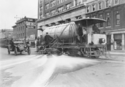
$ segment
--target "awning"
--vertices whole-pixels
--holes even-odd
[[[88,26],[98,23],[106,22],[106,20],[99,18],[83,18],[85,19],[81,19],[71,20],[74,21],[76,23],[80,23],[84,26]]]

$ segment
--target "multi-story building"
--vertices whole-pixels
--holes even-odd
[[[73,20],[75,18],[84,17],[85,9],[82,8],[85,8],[85,4],[83,3],[87,0],[39,0],[38,3],[38,29],[40,26],[49,25],[50,25],[62,22],[67,22]]]
[[[30,39],[35,40],[36,34],[37,34],[36,25],[36,20],[38,19],[33,18],[29,18],[25,17],[21,19],[16,22],[16,25],[13,26],[14,38],[16,39],[20,39],[24,40],[25,38],[30,40],[32,40]]]
[[[86,12],[86,16],[89,17],[96,17],[106,19],[107,21],[106,23],[102,23],[98,24],[98,25],[102,31],[102,32],[106,32],[107,36],[107,42],[110,43],[114,43],[111,45],[112,44],[108,44],[107,48],[109,49],[107,50],[125,50],[125,0],[94,0],[92,1],[88,3],[87,2]]]

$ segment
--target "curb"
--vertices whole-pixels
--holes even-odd
[[[110,51],[106,53],[117,55],[125,55],[125,52],[114,52]]]

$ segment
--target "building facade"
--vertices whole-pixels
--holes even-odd
[[[87,0],[39,0],[38,5],[38,20],[37,25],[38,23],[38,29],[41,26],[50,25],[57,24],[63,22],[68,22],[72,20],[80,17],[84,17],[84,15],[81,15],[85,13],[85,9],[82,8],[85,8],[85,4],[83,3]]]
[[[125,0],[94,0],[94,1],[87,3],[86,12],[86,17],[91,17],[89,18],[93,17],[102,18],[108,21],[105,23],[98,24],[98,25],[100,28],[102,32],[106,32],[107,36],[107,42],[110,43],[114,43],[111,45],[112,44],[108,44],[107,49],[110,50],[125,50]]]
[[[54,15],[58,15],[59,13],[66,12],[68,10],[74,8],[72,7],[76,7],[80,5],[84,5],[84,2],[87,0],[38,0],[38,19],[42,19],[54,16]]]
[[[35,40],[35,38],[37,33],[36,30],[37,32],[36,27],[36,20],[38,19],[24,17],[24,18],[21,19],[16,22],[16,25],[13,26],[14,39],[19,39],[17,40],[21,39],[19,40],[24,40],[25,38],[31,40],[29,39]]]

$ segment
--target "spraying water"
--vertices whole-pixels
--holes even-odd
[[[99,62],[96,60],[89,59],[78,57],[73,57],[65,55],[58,56],[56,55],[38,55],[36,56],[32,56],[22,59],[21,57],[18,61],[17,59],[15,64],[15,61],[11,62],[13,64],[10,64],[7,62],[9,64],[4,67],[4,68],[12,66],[11,67],[11,68],[6,69],[2,72],[6,73],[10,73],[8,75],[12,81],[16,78],[19,77],[19,79],[14,81],[15,82],[10,84],[12,84],[11,87],[44,87],[46,86],[52,81],[60,74],[64,74],[77,71],[84,68],[97,63]],[[7,82],[4,84],[7,85]]]
[[[48,58],[48,60],[44,66],[44,70],[39,77],[31,86],[32,87],[45,87],[48,83],[49,85],[50,80],[54,79],[50,77],[55,77],[54,75],[67,73],[76,71],[77,70],[83,69],[82,68],[87,66],[92,65],[98,62],[97,60],[83,59],[85,58],[76,57],[72,57],[65,55],[58,56],[56,55],[51,55],[47,56]]]

